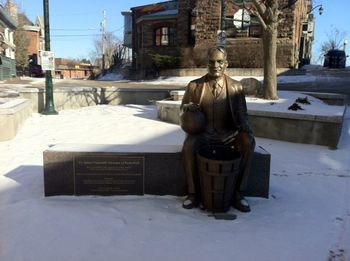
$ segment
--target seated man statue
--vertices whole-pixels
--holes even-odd
[[[182,113],[200,111],[205,117],[204,125],[200,133],[193,133],[187,132],[182,151],[188,187],[188,195],[183,204],[183,208],[190,209],[198,206],[200,201],[200,184],[196,161],[196,153],[199,147],[203,145],[223,145],[234,147],[242,156],[239,168],[239,173],[236,180],[236,185],[232,200],[232,206],[242,212],[250,212],[250,207],[243,195],[247,185],[253,153],[255,145],[255,140],[251,130],[248,124],[246,103],[242,85],[238,82],[225,75],[225,71],[228,64],[226,50],[222,47],[214,47],[209,49],[208,54],[208,73],[204,76],[189,83],[186,89],[181,106]],[[182,125],[189,123],[183,122]],[[187,130],[182,126],[185,131]]]

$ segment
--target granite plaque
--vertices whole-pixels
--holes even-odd
[[[113,155],[104,155],[98,154],[94,155],[77,156],[74,157],[74,195],[144,195],[144,157]]]

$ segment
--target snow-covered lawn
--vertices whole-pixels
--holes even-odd
[[[77,197],[62,196],[45,198],[43,194],[43,167],[42,152],[52,144],[71,143],[127,144],[131,142],[141,144],[181,144],[184,134],[178,126],[157,121],[155,106],[110,106],[104,105],[64,111],[55,116],[32,115],[14,139],[0,143],[0,261],[77,261],[116,260],[120,261],[155,260],[163,261],[180,260],[224,261],[228,260],[291,261],[327,260],[331,251],[341,254],[344,249],[348,259],[350,248],[350,116],[348,107],[339,149],[331,150],[322,146],[297,144],[258,138],[256,142],[272,154],[270,189],[270,199],[249,198],[252,209],[252,213],[244,214],[231,209],[238,217],[233,221],[216,220],[198,209],[184,210],[181,205],[183,198],[171,196],[124,196],[102,197],[91,196]]]

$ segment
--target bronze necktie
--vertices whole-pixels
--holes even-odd
[[[219,83],[215,82],[215,84],[213,86],[212,92],[214,97],[217,97],[218,93],[219,93],[221,85],[220,87]]]

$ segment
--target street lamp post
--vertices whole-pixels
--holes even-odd
[[[318,12],[319,10],[319,15],[322,15],[324,10],[322,4],[318,4],[320,5],[317,5],[311,9],[308,13],[309,14],[318,7],[319,7]]]
[[[299,53],[299,56],[300,62],[299,66],[304,66],[302,65],[307,64],[310,62],[311,54],[311,47],[313,39],[313,28],[311,32],[310,30],[309,32],[309,25],[311,22],[314,26],[314,18],[313,14],[311,14],[317,7],[318,9],[319,15],[323,15],[322,14],[324,10],[322,4],[321,4],[314,6],[312,9],[307,12],[307,20],[303,25],[305,24],[306,28],[305,29],[303,28],[303,33],[301,39],[301,49]],[[309,35],[310,31],[312,34],[311,36]],[[312,28],[314,27],[313,25]]]
[[[46,70],[45,73],[45,108],[42,114],[49,115],[53,115],[58,114],[56,110],[55,109],[53,95],[53,86],[52,79],[51,70]],[[49,5],[48,0],[43,0],[44,18],[45,43],[45,51],[50,51],[50,36],[49,15]]]

